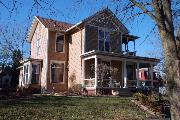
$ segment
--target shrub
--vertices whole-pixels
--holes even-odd
[[[81,95],[82,91],[81,93],[82,89],[82,85],[80,84],[76,84],[74,85],[70,88],[69,89],[69,93],[75,95]]]
[[[142,104],[146,106],[150,109],[155,112],[159,112],[160,113],[161,112],[161,108],[160,107],[158,103],[157,105],[158,95],[156,93],[152,92],[150,93],[152,94],[146,95],[142,93],[136,93],[133,95],[134,99],[138,101]]]
[[[133,96],[134,99],[138,101],[141,101],[142,97],[144,94],[137,92],[139,93],[135,93]]]

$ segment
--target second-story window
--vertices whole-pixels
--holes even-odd
[[[99,30],[99,50],[101,51],[105,51],[109,52],[110,50],[110,32],[102,30]]]
[[[57,34],[56,37],[56,52],[64,52],[64,35]]]
[[[36,44],[36,53],[38,57],[40,50],[40,39],[37,39]]]

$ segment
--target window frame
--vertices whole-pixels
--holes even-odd
[[[60,53],[64,53],[65,51],[65,35],[60,33],[56,33],[55,42],[55,52]],[[60,37],[58,36],[63,36],[63,51],[57,51],[57,44],[56,46],[57,41],[57,37]]]
[[[101,41],[99,40],[103,41],[103,46],[103,52],[111,52],[111,41],[110,43],[111,39],[110,34],[111,34],[111,30],[110,30],[106,28],[98,27],[98,49],[100,51],[102,51],[102,50],[100,50],[100,46],[99,48],[100,42],[99,41]],[[109,51],[106,51],[106,39],[105,35],[106,37],[105,33],[109,33]],[[101,31],[103,31],[104,34],[102,35],[104,35],[103,38],[104,39],[101,39],[100,38],[99,33]]]
[[[29,83],[29,78],[30,70],[29,72],[30,66],[27,62],[27,64],[24,64],[23,67],[23,83],[26,85],[30,84]]]
[[[65,82],[65,76],[66,72],[65,69],[66,71],[65,67],[66,63],[65,65],[65,61],[63,61],[51,60],[50,63],[50,84],[64,84]],[[51,64],[53,63],[55,63],[62,64],[63,62],[64,66],[63,78],[63,82],[59,82],[55,83],[57,82],[52,82],[52,80],[51,73],[52,75],[51,70]]]
[[[32,65],[31,80],[31,84],[39,84],[40,83],[41,75],[41,63],[37,62],[33,62]],[[33,64],[39,65],[39,73],[36,73],[34,74],[39,75],[39,80],[36,82],[32,82],[33,69]]]
[[[37,57],[40,53],[39,54],[40,50],[40,46],[41,48],[40,43],[40,38],[38,38],[36,42],[36,53]]]

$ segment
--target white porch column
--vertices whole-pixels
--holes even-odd
[[[98,65],[96,64],[98,64],[98,60],[96,59],[98,59],[96,55],[95,57],[95,85],[94,86],[96,89],[97,85],[97,75],[98,77],[97,73],[97,69]]]
[[[82,82],[82,86],[85,87],[85,61],[86,60],[82,59],[82,78],[83,78]]]
[[[151,83],[151,87],[153,87],[153,65],[154,64],[150,63],[150,73]]]
[[[126,64],[126,60],[124,60],[123,68],[124,67],[123,69],[124,71],[124,88],[127,88],[127,73]]]
[[[135,87],[139,88],[139,63],[137,63],[137,65],[136,76],[137,82],[137,86]]]
[[[28,84],[31,84],[32,72],[32,62],[30,60],[28,64],[29,65],[28,70],[29,68],[28,73]]]

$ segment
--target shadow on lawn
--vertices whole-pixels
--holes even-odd
[[[29,119],[33,119],[37,118],[44,119],[50,119],[48,118],[57,119],[61,118],[64,119],[72,119],[73,117],[79,119],[112,119],[115,117],[131,118],[137,114],[138,114],[137,118],[141,119],[145,117],[145,114],[134,105],[130,102],[130,98],[116,97],[81,97],[59,96],[38,96],[34,98],[25,99],[7,100],[6,100],[2,102],[0,100],[0,109],[2,109],[2,111],[0,115],[4,119],[17,117],[15,118],[19,119],[19,117],[24,116]]]
[[[113,97],[76,97],[60,96],[37,96],[39,97],[23,99],[9,100],[4,100],[0,102],[0,106],[6,107],[19,106],[27,106],[25,107],[31,106],[29,107],[36,106],[44,106],[44,107],[49,105],[50,103],[53,107],[54,106],[58,107],[67,105],[68,106],[78,106],[82,105],[89,106],[89,102],[93,103],[94,100],[94,103],[98,103],[101,104],[101,100],[103,99],[107,99],[107,101],[106,105],[111,104],[112,106],[112,103],[108,103],[108,99],[121,99],[121,103],[126,103],[129,98]]]
[[[60,106],[64,105],[73,106],[77,106],[76,101],[78,101],[82,98],[77,98],[74,100],[72,100],[76,103],[73,103],[71,98],[62,96],[61,97],[53,96],[37,96],[39,97],[31,98],[23,99],[9,100],[5,100],[0,103],[0,105],[5,107],[20,106],[24,106],[28,107],[28,106],[32,107],[33,106],[48,106],[50,104],[54,106]]]

